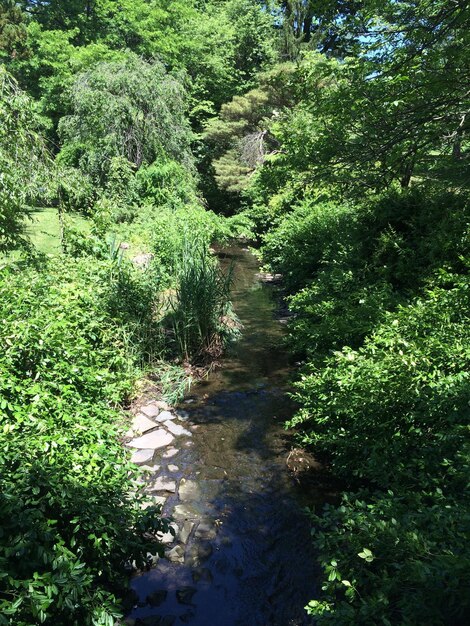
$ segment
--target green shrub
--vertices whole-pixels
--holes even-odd
[[[141,512],[140,497],[135,495],[137,474],[120,442],[117,407],[131,391],[137,373],[129,348],[127,321],[130,312],[119,308],[122,298],[112,306],[109,296],[118,279],[110,274],[110,262],[96,262],[89,258],[70,260],[63,258],[40,269],[23,269],[20,273],[4,270],[0,276],[1,340],[3,348],[0,358],[0,443],[3,451],[0,461],[1,494],[0,499],[0,623],[13,626],[38,624],[111,626],[121,611],[116,593],[126,584],[125,564],[129,559],[144,563],[149,545],[144,533],[162,527],[157,509]]]
[[[369,488],[346,495],[341,506],[330,508],[313,522],[319,528],[315,541],[322,559],[327,579],[323,587],[330,610],[323,604],[312,604],[310,610],[319,616],[319,623],[346,624],[457,624],[470,616],[470,603],[465,591],[470,570],[470,555],[466,538],[470,530],[468,480],[470,475],[469,416],[470,390],[470,286],[467,276],[452,275],[442,272],[434,287],[412,303],[388,314],[359,350],[346,348],[327,359],[322,368],[307,369],[297,385],[297,398],[302,408],[290,424],[301,429],[303,442],[329,458],[334,472],[353,488],[359,483]]]
[[[272,269],[284,275],[287,289],[293,294],[289,305],[296,316],[291,325],[291,345],[295,351],[319,360],[331,349],[340,349],[344,344],[357,348],[371,329],[383,319],[383,314],[422,292],[434,271],[444,263],[461,271],[460,256],[465,253],[469,218],[469,205],[466,196],[453,193],[415,190],[403,192],[389,191],[381,196],[356,205],[304,201],[264,238],[263,256]]]

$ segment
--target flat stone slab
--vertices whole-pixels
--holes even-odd
[[[157,403],[152,402],[140,408],[141,413],[148,417],[156,417],[159,415],[160,411],[159,407],[155,404]]]
[[[143,465],[152,461],[154,455],[155,449],[140,449],[132,453],[131,462],[138,465]]]
[[[162,429],[158,429],[158,430],[148,433],[138,438],[134,439],[128,443],[128,446],[141,449],[157,449],[171,444],[174,439],[174,437],[166,431]]]
[[[142,465],[141,468],[141,470],[147,473],[157,473],[161,468],[161,466],[157,465],[151,465],[153,466],[147,465]]]
[[[158,416],[157,422],[166,422],[167,420],[171,420],[175,419],[175,417],[171,412],[167,411],[162,411]]]
[[[190,436],[192,435],[192,433],[181,426],[174,423],[168,420],[164,422],[164,426],[175,436],[179,436],[183,435]]]
[[[195,525],[194,522],[193,522],[189,520],[185,520],[179,537],[180,541],[184,544],[186,544],[193,529]]]
[[[189,480],[182,479],[180,483],[179,490],[179,497],[182,502],[191,501],[197,501],[201,500],[202,496],[201,491],[197,482]]]
[[[204,521],[199,524],[195,534],[196,538],[209,539],[214,539],[216,536],[216,531],[214,527],[209,521]]]
[[[131,430],[139,433],[143,434],[155,428],[156,426],[155,422],[150,419],[140,412],[133,420]]]
[[[170,408],[167,402],[166,402],[162,400],[158,400],[153,402],[153,404],[161,410],[164,411],[168,410]]]
[[[175,448],[169,448],[169,449],[165,451],[162,455],[162,458],[169,459],[167,458],[171,458],[174,456],[178,453],[178,450]]]
[[[176,465],[171,464],[169,465],[168,466],[168,470],[171,472],[177,472],[179,469],[180,468]]]
[[[197,519],[200,515],[198,511],[193,507],[187,504],[177,504],[174,509],[173,516],[178,519]]]
[[[166,558],[172,562],[181,563],[185,562],[184,561],[184,553],[185,551],[183,547],[178,545],[173,548],[165,553]]]
[[[176,492],[176,482],[167,478],[163,476],[159,476],[153,483],[149,485],[148,489],[151,491],[166,491],[174,493]]]

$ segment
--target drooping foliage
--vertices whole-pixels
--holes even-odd
[[[189,146],[190,136],[189,128],[185,116],[185,94],[183,85],[177,78],[167,74],[162,64],[156,62],[149,64],[134,56],[130,56],[122,61],[99,64],[95,68],[77,76],[71,91],[71,115],[63,117],[58,128],[64,145],[60,158],[72,165],[77,165],[98,182],[105,181],[111,160],[115,157],[122,157],[137,169],[144,163],[150,164],[160,157],[169,156],[189,167],[191,163]]]
[[[46,147],[37,132],[38,124],[30,98],[19,88],[13,77],[0,66],[0,181],[1,185],[0,204],[0,252],[25,245],[24,233],[25,223],[32,204],[45,180],[44,170],[48,159]]]

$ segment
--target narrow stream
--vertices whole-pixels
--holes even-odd
[[[194,392],[181,406],[183,418],[193,434],[171,459],[162,460],[162,472],[168,463],[177,468],[178,490],[165,502],[164,515],[173,516],[179,527],[189,534],[179,563],[161,559],[156,568],[134,577],[132,587],[138,597],[128,622],[136,625],[161,626],[188,624],[195,626],[304,626],[311,623],[302,608],[315,596],[315,569],[310,537],[310,524],[302,510],[302,493],[286,468],[286,458],[292,445],[291,439],[282,426],[293,410],[285,391],[289,368],[282,346],[283,326],[275,317],[275,304],[271,287],[263,285],[257,277],[258,267],[256,259],[247,251],[235,247],[223,251],[222,263],[235,262],[235,281],[232,298],[235,310],[243,325],[243,337],[224,360],[224,365],[195,387]]]

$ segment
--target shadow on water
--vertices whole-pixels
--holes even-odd
[[[174,544],[183,546],[178,563],[163,558],[154,569],[134,577],[132,584],[136,602],[128,621],[137,625],[168,626],[188,623],[195,626],[305,626],[311,623],[303,608],[315,595],[315,561],[310,539],[310,524],[303,512],[302,493],[287,470],[286,459],[292,444],[291,437],[283,428],[283,423],[292,413],[293,408],[286,394],[286,383],[289,372],[288,360],[282,349],[283,327],[274,317],[275,306],[270,287],[263,286],[257,278],[257,261],[251,254],[238,248],[226,250],[223,263],[235,259],[234,307],[244,326],[243,337],[224,362],[224,366],[197,387],[194,394],[184,403],[182,415],[194,433],[170,460],[162,460],[161,474],[166,475],[169,464],[177,467],[178,491],[166,500],[164,514],[173,516],[181,533]]]

